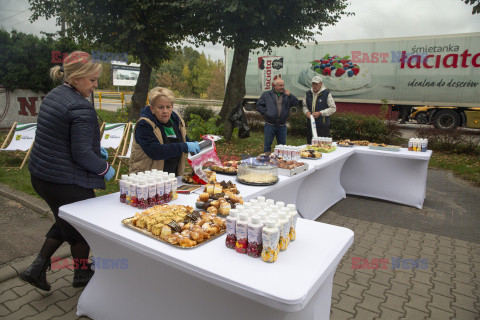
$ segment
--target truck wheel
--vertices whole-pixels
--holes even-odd
[[[416,114],[415,119],[419,124],[427,124],[428,122],[428,116],[426,112],[420,112]]]
[[[434,122],[434,126],[438,129],[453,129],[460,125],[460,117],[458,113],[452,110],[441,110],[435,114],[433,122]]]

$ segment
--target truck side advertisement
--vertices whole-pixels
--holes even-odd
[[[250,53],[246,77],[246,88],[247,96],[259,97],[264,91],[269,90],[274,79],[280,77],[286,82],[286,87],[301,99],[311,87],[311,79],[316,75],[321,75],[325,86],[330,90],[337,101],[352,102],[357,101],[379,103],[382,98],[393,102],[407,104],[453,105],[471,107],[480,105],[480,33],[470,33],[453,35],[349,41],[323,42],[316,44],[305,44],[306,48],[283,47],[273,48],[271,53]],[[234,50],[228,49],[226,55],[226,70],[229,74]]]

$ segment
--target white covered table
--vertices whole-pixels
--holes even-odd
[[[366,147],[355,147],[355,153],[346,161],[341,173],[340,181],[347,194],[351,194],[376,198],[413,206],[421,209],[426,195],[426,181],[428,168],[428,164],[432,154],[431,150],[424,152],[412,152],[403,148],[398,152],[373,150]]]
[[[122,226],[120,220],[134,215],[137,210],[119,202],[119,193],[66,205],[60,208],[60,217],[71,223],[87,240],[96,259],[127,259],[128,265],[127,269],[105,269],[98,265],[94,276],[80,297],[77,308],[77,315],[84,315],[94,319],[225,319],[233,320],[256,319],[329,319],[333,278],[337,265],[353,241],[353,232],[348,229],[303,219],[297,221],[297,240],[284,252],[280,253],[277,263],[269,264],[235,252],[225,247],[223,236],[194,249],[179,249]],[[180,195],[178,200],[172,203],[182,203],[186,200],[190,201],[195,197]]]

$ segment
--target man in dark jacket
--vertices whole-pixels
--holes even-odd
[[[264,152],[271,152],[271,146],[275,136],[278,144],[286,144],[287,130],[286,123],[291,107],[298,105],[298,100],[290,91],[285,89],[285,83],[280,77],[273,81],[273,89],[269,91],[264,92],[257,102],[257,109],[264,118],[265,119],[264,134]]]

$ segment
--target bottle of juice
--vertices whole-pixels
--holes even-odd
[[[139,184],[139,182],[138,178],[132,178],[132,182],[130,186],[130,195],[131,199],[130,204],[132,207],[137,207],[138,202],[137,193],[137,188]]]
[[[164,183],[162,175],[156,175],[155,181],[156,183],[156,203],[159,205],[163,205],[164,203]]]
[[[164,174],[163,178],[164,184],[164,196],[163,194],[164,199],[164,203],[167,203],[171,201],[172,197],[172,183],[168,176],[168,174],[166,178]]]
[[[413,138],[410,138],[408,142],[408,151],[413,151]]]
[[[125,203],[126,201],[125,183],[127,180],[128,176],[127,175],[123,175],[122,174],[121,179],[119,182],[120,200],[121,203]]]
[[[285,251],[287,248],[289,244],[290,240],[289,234],[290,226],[290,221],[288,216],[287,215],[287,211],[283,210],[279,213],[279,230],[280,234],[279,241],[279,247],[280,251]],[[284,208],[281,209],[288,209],[284,207]]]
[[[125,203],[128,205],[132,204],[131,203],[131,189],[132,179],[129,177],[124,183],[125,199]]]
[[[295,205],[292,204],[291,206],[290,204],[287,206],[289,210],[290,225],[290,229],[289,233],[290,241],[294,241],[296,238],[296,225],[298,214],[298,213],[296,210]]]
[[[172,200],[174,200],[178,198],[177,189],[177,178],[176,178],[174,173],[170,173],[169,175],[172,186]]]
[[[147,183],[145,179],[141,179],[136,189],[137,191],[137,208],[141,209],[145,209],[148,208],[148,188]]]
[[[249,219],[247,214],[245,213],[240,213],[238,221],[237,219],[236,228],[236,244],[235,248],[238,253],[246,254],[247,253],[248,243],[248,227]]]
[[[263,225],[261,222],[259,215],[255,215],[251,217],[251,221],[248,226],[248,241],[247,254],[251,257],[255,258],[260,257],[262,250],[262,233]]]
[[[226,247],[233,249],[235,249],[236,245],[236,224],[238,220],[238,213],[237,209],[231,209],[229,213],[229,215],[226,219],[226,231],[227,235],[226,240]]]
[[[272,263],[276,261],[278,257],[278,251],[279,231],[276,226],[276,222],[272,220],[267,220],[266,226],[262,230],[262,247],[263,247],[261,255],[261,259],[265,262]]]

